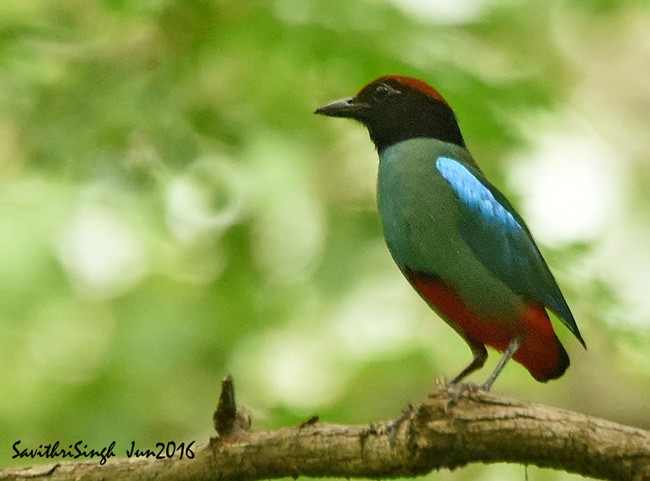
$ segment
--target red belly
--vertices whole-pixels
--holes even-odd
[[[448,322],[454,322],[462,332],[478,341],[499,351],[505,351],[514,336],[520,335],[523,341],[513,359],[523,365],[536,380],[543,382],[560,377],[569,366],[569,359],[567,354],[556,335],[545,308],[540,304],[531,302],[515,322],[506,322],[502,320],[486,318],[468,308],[453,290],[438,279],[427,279],[413,274],[410,278],[411,282],[424,299],[444,316]]]

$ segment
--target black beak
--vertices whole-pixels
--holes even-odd
[[[333,117],[359,118],[361,113],[369,109],[370,105],[364,102],[360,102],[354,97],[351,98],[343,99],[330,103],[318,109],[313,113]]]

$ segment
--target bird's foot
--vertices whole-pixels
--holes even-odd
[[[445,388],[448,394],[448,398],[445,407],[445,412],[448,412],[449,408],[456,404],[460,398],[464,395],[469,393],[473,393],[484,389],[483,386],[472,383],[455,383],[453,384],[447,384]]]

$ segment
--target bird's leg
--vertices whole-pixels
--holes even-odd
[[[485,390],[489,390],[497,377],[506,364],[512,357],[520,347],[523,341],[521,336],[515,336],[510,342],[507,349],[502,356],[494,370],[485,382],[480,387]]]
[[[473,372],[481,368],[486,362],[488,355],[485,346],[480,342],[471,337],[468,336],[461,333],[462,336],[468,344],[473,354],[473,359],[470,364],[466,367],[458,374],[452,378],[449,384],[454,385],[458,384],[463,379]]]
[[[451,406],[456,404],[461,395],[468,390],[475,389],[477,386],[473,384],[460,383],[466,376],[479,369],[484,365],[488,356],[486,348],[482,343],[460,331],[457,332],[466,340],[473,354],[473,359],[469,365],[465,368],[449,382],[450,389],[449,390],[450,396],[445,407],[445,411]]]

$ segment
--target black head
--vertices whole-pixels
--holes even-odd
[[[427,84],[414,78],[394,75],[381,77],[367,85],[354,97],[337,101],[317,109],[315,113],[335,117],[351,118],[362,122],[368,129],[372,140],[380,153],[385,148],[400,141],[418,137],[434,138],[464,147],[465,145],[455,116],[450,106],[438,92]]]

